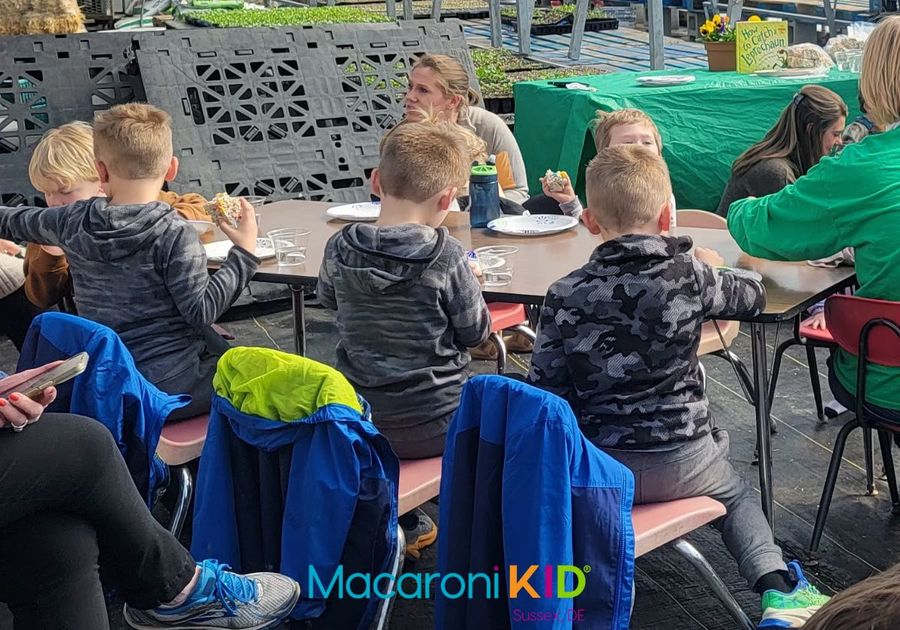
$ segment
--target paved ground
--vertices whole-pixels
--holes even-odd
[[[804,557],[832,443],[839,427],[830,424],[820,425],[814,417],[807,370],[800,354],[794,354],[784,365],[773,413],[781,429],[774,439],[777,521],[777,539],[789,557]],[[900,560],[900,520],[891,518],[886,486],[879,481],[880,495],[872,497],[865,496],[861,440],[856,436],[848,446],[817,568],[809,570],[812,579],[826,591],[840,590]],[[709,629],[724,630],[735,626],[686,562],[671,550],[661,549],[639,560],[636,584],[637,595],[632,628],[647,630]],[[711,357],[704,362],[709,372],[709,396],[719,425],[730,431],[733,465],[755,486],[758,470],[750,464],[754,445],[752,409],[741,397],[736,379],[727,362]],[[717,570],[750,616],[758,617],[759,600],[742,581],[717,532],[709,528],[689,536]],[[226,324],[242,344],[291,349],[290,315],[286,312],[244,318]],[[309,356],[327,362],[333,361],[336,338],[331,317],[323,311],[309,310]],[[407,630],[431,629],[432,608],[429,602],[400,602],[395,609],[392,628]],[[0,369],[11,369],[16,357],[8,343],[0,347]],[[435,564],[435,549],[431,548],[411,570],[431,571]],[[736,343],[736,352],[748,361],[750,355],[747,335],[741,334]],[[118,602],[110,607],[114,629],[123,628]],[[6,612],[0,605],[0,630],[12,628]],[[819,369],[824,381],[825,355],[820,355]],[[477,371],[490,371],[490,364],[476,364]],[[438,507],[430,503],[426,509],[436,517]]]

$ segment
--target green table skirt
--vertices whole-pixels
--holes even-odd
[[[733,73],[713,73],[701,70],[672,72],[620,73],[581,78],[577,80],[597,89],[592,92],[555,87],[547,81],[515,83],[515,133],[526,164],[532,193],[540,192],[539,178],[548,169],[567,170],[583,197],[583,169],[596,152],[589,127],[597,109],[608,111],[624,108],[638,108],[650,115],[659,128],[664,144],[664,155],[670,169],[678,207],[715,210],[730,173],[731,164],[737,156],[763,137],[796,92],[805,84],[815,82],[831,89],[840,95],[848,105],[852,117],[857,115],[858,74],[833,70],[828,76],[814,81],[767,78]],[[648,74],[694,74],[697,81],[685,85],[661,87],[641,87],[634,78]]]

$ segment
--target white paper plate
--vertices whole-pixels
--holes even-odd
[[[645,86],[667,86],[687,84],[694,82],[697,78],[693,75],[661,75],[657,76],[648,76],[636,77],[636,82]]]
[[[762,70],[752,73],[757,76],[792,79],[800,79],[819,78],[828,74],[828,69],[824,68],[779,68],[781,69]]]
[[[341,220],[354,222],[359,221],[376,221],[380,214],[381,204],[373,202],[362,202],[333,207],[326,210],[326,215],[332,218]]]
[[[217,241],[206,244],[204,246],[208,260],[216,262],[221,262],[225,260],[233,244],[230,240],[225,240],[221,241]],[[257,238],[257,243],[255,256],[261,259],[271,258],[275,257],[275,252],[270,239],[266,238]]]
[[[570,216],[558,215],[526,215],[519,216],[506,216],[493,220],[488,224],[488,228],[499,233],[516,236],[543,236],[566,231],[578,225],[578,219]]]
[[[210,221],[194,220],[188,220],[187,222],[191,225],[198,234],[203,234],[210,230],[216,226]]]

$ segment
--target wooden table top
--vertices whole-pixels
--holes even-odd
[[[450,213],[443,225],[467,250],[494,244],[511,244],[520,247],[515,260],[513,281],[505,287],[485,288],[485,298],[530,304],[541,304],[548,288],[556,280],[584,264],[601,241],[582,225],[563,233],[542,237],[515,237],[493,233],[486,229],[470,229],[468,213]],[[761,275],[768,294],[768,303],[763,315],[753,321],[778,321],[792,318],[805,308],[852,283],[856,275],[852,268],[824,269],[810,266],[804,262],[790,263],[769,261],[749,256],[741,251],[727,230],[681,227],[678,234],[691,236],[697,245],[713,249],[721,254],[727,265],[755,271]],[[327,218],[325,209],[339,204],[304,201],[281,201],[263,206],[259,211],[261,218],[261,235],[275,228],[298,227],[311,230],[306,263],[298,266],[281,267],[273,260],[264,260],[253,280],[299,286],[315,286],[327,240],[347,223]]]

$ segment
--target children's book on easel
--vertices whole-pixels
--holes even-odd
[[[783,68],[786,57],[786,50],[788,46],[788,23],[784,21],[749,21],[736,24],[736,37],[737,71],[741,73],[751,73],[763,70],[769,70]]]

